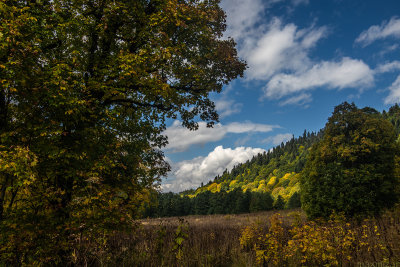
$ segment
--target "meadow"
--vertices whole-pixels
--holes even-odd
[[[98,251],[88,242],[80,242],[75,252],[74,264],[81,265],[108,266],[395,266],[400,264],[400,208],[398,207],[378,218],[359,220],[349,220],[337,215],[326,221],[308,221],[305,215],[300,209],[275,211],[234,215],[218,215],[177,217],[146,219],[138,221],[135,231],[131,234],[117,233],[108,240]]]

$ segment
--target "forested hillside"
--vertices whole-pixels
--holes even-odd
[[[298,188],[298,173],[303,169],[309,149],[313,143],[320,139],[323,132],[315,133],[309,133],[305,131],[303,135],[297,138],[293,138],[289,141],[280,145],[265,153],[254,156],[250,161],[236,166],[229,172],[225,172],[220,176],[216,177],[206,185],[197,189],[194,193],[188,196],[195,196],[206,191],[216,192],[223,191],[230,191],[240,187],[243,191],[260,192],[270,192],[275,199],[280,194],[286,201]]]
[[[254,156],[251,160],[236,166],[230,171],[226,171],[221,175],[216,177],[208,183],[194,190],[187,190],[179,194],[169,193],[160,193],[157,198],[158,204],[147,208],[145,216],[179,216],[191,214],[221,214],[236,213],[285,208],[300,207],[299,185],[300,173],[305,165],[311,146],[323,137],[324,128],[317,133],[304,131],[303,135],[296,138],[294,137],[289,141],[271,149],[265,153]],[[369,107],[363,109],[364,112],[374,113],[390,121],[393,125],[398,135],[400,134],[400,107],[396,104],[387,111],[380,113]]]

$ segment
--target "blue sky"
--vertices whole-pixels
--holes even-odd
[[[239,56],[247,62],[248,66],[244,78],[238,79],[226,86],[221,94],[212,95],[221,117],[220,122],[211,130],[201,123],[198,131],[191,132],[181,127],[179,121],[172,121],[165,133],[169,138],[169,144],[164,150],[173,170],[162,183],[163,190],[178,192],[186,189],[198,187],[202,182],[206,183],[217,175],[239,163],[244,162],[253,156],[291,138],[302,134],[304,130],[317,131],[324,126],[334,107],[344,101],[355,102],[358,107],[370,106],[380,111],[400,101],[400,1],[395,0],[223,0],[221,5],[227,14],[227,28],[226,37],[233,37],[238,45]]]

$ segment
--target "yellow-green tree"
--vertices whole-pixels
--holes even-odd
[[[399,180],[396,170],[395,158],[398,153],[398,145],[396,141],[396,134],[392,125],[375,110],[370,108],[359,109],[353,104],[345,102],[335,108],[325,127],[323,139],[312,147],[307,163],[301,175],[301,201],[303,209],[307,212],[309,217],[329,217],[333,211],[342,212],[347,216],[362,216],[379,214],[383,209],[393,206],[397,200],[396,190]]]
[[[160,149],[168,142],[162,134],[167,118],[180,118],[186,128],[197,129],[196,118],[204,119],[210,126],[219,119],[212,102],[208,97],[211,92],[221,92],[222,86],[243,73],[246,65],[238,59],[233,40],[221,39],[225,27],[225,15],[218,1],[210,0],[38,0],[34,1],[0,0],[0,233],[0,260],[8,264],[37,264],[41,263],[53,264],[69,261],[72,241],[79,237],[86,236],[99,238],[113,230],[128,227],[146,201],[151,197],[154,186],[169,168]]]

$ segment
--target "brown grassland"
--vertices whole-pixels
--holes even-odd
[[[136,229],[133,234],[116,234],[98,249],[87,241],[79,240],[73,254],[74,265],[114,266],[400,266],[400,206],[378,218],[362,220],[346,220],[338,215],[334,216],[328,221],[308,221],[304,213],[300,210],[286,210],[234,215],[189,216],[181,218],[173,217],[169,218],[147,219],[138,221]]]

